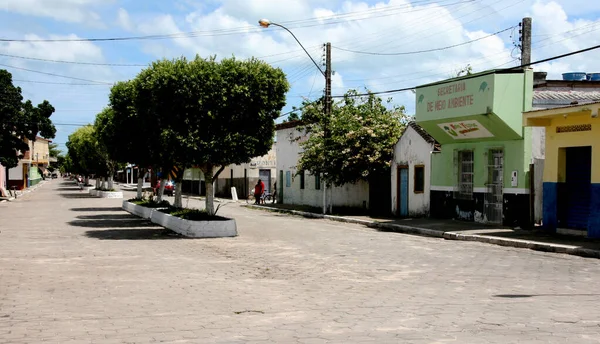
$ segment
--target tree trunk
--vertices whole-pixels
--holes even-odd
[[[205,209],[209,215],[215,215],[214,202],[214,192],[213,175],[213,171],[214,167],[211,165],[207,165],[202,170],[204,174],[206,190],[206,194]]]
[[[160,203],[163,199],[164,190],[166,182],[166,180],[165,179],[161,179],[160,186],[158,191],[157,202],[159,202]]]
[[[174,207],[181,208],[183,208],[182,203],[182,183],[183,182],[179,181],[177,182],[176,183],[174,193]]]
[[[114,188],[113,180],[113,176],[112,171],[109,175],[108,180],[108,189],[111,190]]]
[[[145,175],[143,169],[139,169],[138,181],[137,186],[137,194],[136,198],[140,199],[142,198],[143,184]]]
[[[106,177],[101,177],[101,189],[104,189],[102,190],[106,189]]]
[[[84,185],[89,185],[89,176],[86,176],[84,179]]]
[[[95,180],[96,188],[97,189],[101,188],[100,187],[100,180],[98,179]]]

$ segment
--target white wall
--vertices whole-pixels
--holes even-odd
[[[301,183],[296,166],[300,157],[301,148],[299,144],[306,140],[307,136],[303,132],[299,132],[296,128],[278,129],[277,134],[276,154],[277,156],[277,177],[279,178],[280,171],[283,171],[283,179],[278,182],[278,193],[280,189],[280,184],[283,188],[283,200],[284,204],[289,204],[306,205],[320,207],[323,205],[323,184],[321,183],[320,189],[316,189],[315,184],[315,177],[305,171],[305,189],[300,188]],[[338,206],[361,207],[365,204],[368,208],[369,194],[368,182],[360,182],[356,184],[347,184],[340,187],[334,187],[331,191],[331,200],[334,207]],[[290,171],[291,181],[291,185],[287,187],[286,172]],[[299,137],[301,140],[294,140]]]
[[[22,180],[24,179],[23,174],[23,164],[20,160],[18,164],[16,167],[12,168],[9,169],[9,180]]]
[[[412,127],[408,126],[395,147],[391,171],[392,193],[392,213],[398,216],[397,201],[397,168],[400,164],[409,166],[408,174],[409,184],[408,196],[409,202],[409,216],[415,217],[420,216],[426,216],[429,214],[430,200],[430,152],[434,149],[433,145],[425,141]],[[424,165],[424,193],[414,193],[414,167],[417,165]]]

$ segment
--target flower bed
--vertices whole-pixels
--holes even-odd
[[[218,216],[209,216],[206,212],[192,209],[187,209],[168,208],[164,209],[159,209],[151,212],[151,222],[162,226],[187,237],[202,238],[231,237],[237,236],[237,229],[235,220]]]
[[[158,203],[153,201],[136,199],[131,199],[122,202],[122,208],[126,211],[134,215],[147,219],[151,219],[151,213],[159,208],[164,208],[169,207],[169,202],[165,201]]]

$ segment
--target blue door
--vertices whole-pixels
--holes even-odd
[[[409,186],[408,179],[408,168],[400,167],[402,168],[398,168],[398,176],[397,180],[398,184],[398,212],[399,216],[406,217],[408,216],[408,190]]]

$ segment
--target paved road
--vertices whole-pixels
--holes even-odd
[[[219,212],[237,218],[240,236],[235,238],[199,240],[177,238],[118,209],[122,200],[89,198],[71,185],[56,179],[13,203],[0,203],[0,343],[247,343],[565,343],[600,343],[600,266],[598,260],[472,243],[379,232],[361,226],[302,218],[247,209],[235,204],[227,205]]]

